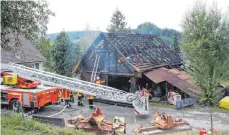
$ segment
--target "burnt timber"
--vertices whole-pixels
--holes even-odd
[[[145,72],[151,71],[154,69],[162,67],[171,68],[179,67],[182,63],[182,61],[178,53],[177,53],[162,41],[158,36],[147,34],[134,34],[112,33],[100,33],[99,35],[86,52],[81,60],[76,66],[73,71],[80,74],[82,80],[90,81],[91,74],[93,71],[93,67],[96,60],[96,55],[99,54],[100,58],[98,65],[97,74],[101,79],[105,80],[105,85],[118,88],[126,91],[135,92],[138,88],[139,85],[141,85],[143,88],[145,84],[140,84],[142,82],[141,79]]]

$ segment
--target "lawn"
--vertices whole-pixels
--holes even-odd
[[[167,108],[176,109],[176,106],[175,105],[171,105],[167,103],[155,102],[150,102],[150,104],[154,107],[163,108]],[[229,109],[220,108],[217,106],[213,106],[212,105],[211,110],[214,112],[229,113]],[[184,111],[196,109],[195,106],[190,106],[192,107],[187,107],[181,109]]]
[[[91,133],[86,133],[82,131],[73,129],[68,127],[64,127],[64,128],[53,126],[46,124],[41,123],[37,121],[30,119],[26,119],[26,124],[24,124],[23,120],[21,116],[22,115],[16,114],[9,115],[3,114],[1,116],[1,135],[95,135]]]

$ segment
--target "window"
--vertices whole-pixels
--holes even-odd
[[[39,69],[39,63],[35,63],[35,69]]]

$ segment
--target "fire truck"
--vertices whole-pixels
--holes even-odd
[[[138,112],[138,114],[148,114],[148,96],[143,96],[138,93],[129,93],[122,90],[121,90],[106,86],[97,84],[92,82],[89,82],[81,80],[74,78],[64,76],[36,69],[13,63],[6,63],[8,64],[1,63],[1,69],[7,70],[19,75],[21,77],[34,81],[39,81],[42,83],[41,84],[58,87],[61,88],[77,92],[81,92],[84,94],[88,95],[88,94],[92,95],[96,97],[96,99],[105,101],[110,102],[123,104],[127,106],[131,105],[135,108],[135,112]],[[21,78],[21,85],[27,85],[25,84],[24,83]],[[95,74],[93,78],[93,75],[91,80],[94,80]],[[64,94],[60,93],[63,95],[70,95],[68,94]]]
[[[47,105],[54,103],[57,103],[60,97],[58,95],[61,90],[62,92],[62,89],[60,88],[44,86],[45,85],[40,85],[40,81],[32,81],[21,77],[16,74],[5,72],[1,72],[2,81],[0,90],[1,94],[1,104],[9,105],[9,108],[15,111],[16,112],[18,112],[21,105],[24,108],[30,108],[39,109],[44,106]]]

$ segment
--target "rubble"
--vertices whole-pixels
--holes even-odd
[[[101,111],[100,108],[97,108],[89,117],[85,117],[81,115],[76,116],[68,120],[68,124],[67,126],[73,127],[77,129],[82,129],[85,131],[94,132],[98,134],[102,134],[117,135],[124,135],[126,131],[126,124],[123,117],[115,117],[113,122],[106,120]]]

